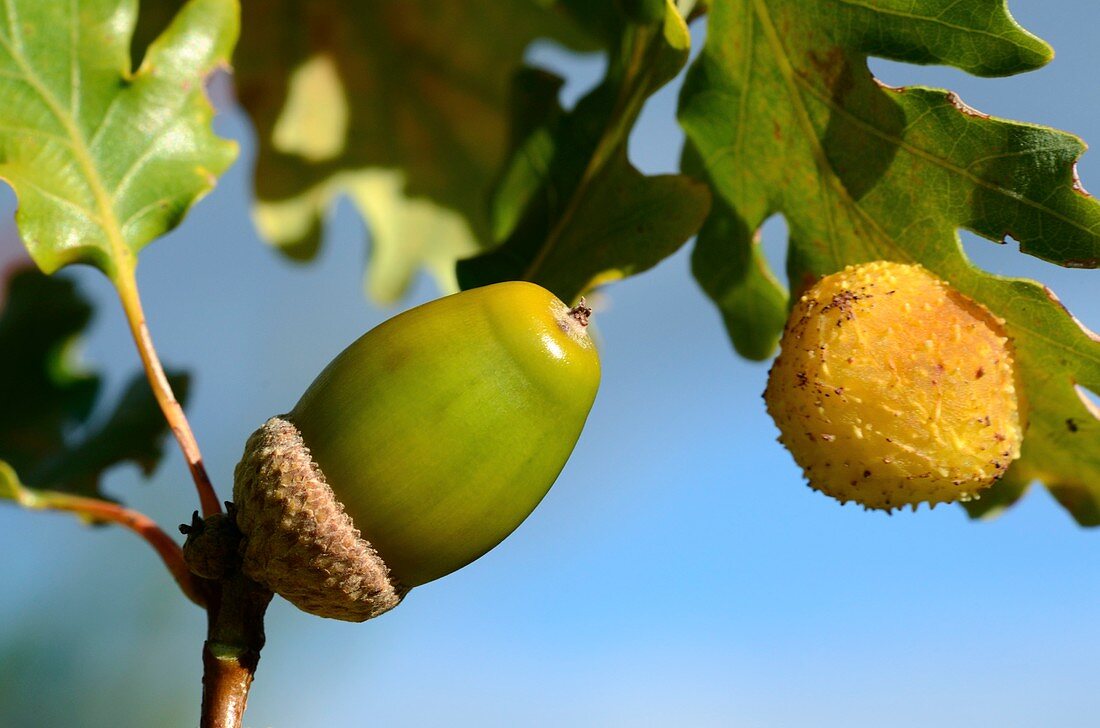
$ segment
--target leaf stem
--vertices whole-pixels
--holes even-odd
[[[21,501],[25,506],[38,509],[48,509],[73,513],[93,521],[114,523],[126,527],[144,539],[158,554],[184,594],[197,605],[205,606],[206,601],[184,559],[181,547],[150,518],[139,512],[108,501],[58,492],[23,489]]]
[[[113,279],[134,340],[155,397],[183,453],[197,490],[203,515],[207,517],[222,512],[220,502],[206,471],[200,450],[185,414],[173,392],[158,357],[149,332],[139,294],[133,265],[121,264]]]

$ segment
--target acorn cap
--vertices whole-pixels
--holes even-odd
[[[326,481],[295,425],[280,417],[273,417],[251,435],[235,472],[234,494],[238,526],[244,535],[240,545],[243,571],[304,611],[325,617],[360,623],[396,607],[408,590],[391,579],[387,566],[369,542],[363,538]]]

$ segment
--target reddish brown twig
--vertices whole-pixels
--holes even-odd
[[[249,692],[265,639],[263,625],[265,612],[273,594],[237,570],[214,585],[208,603],[208,634],[203,650],[203,692],[200,728],[240,728]]]
[[[206,600],[196,580],[184,560],[181,547],[150,518],[141,513],[111,502],[53,491],[21,489],[20,503],[29,508],[56,510],[73,513],[91,521],[113,523],[124,526],[143,538],[156,551],[183,592],[190,600],[200,606],[204,606]]]

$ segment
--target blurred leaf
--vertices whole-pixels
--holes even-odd
[[[0,313],[0,399],[5,404],[0,409],[0,456],[18,470],[25,472],[64,446],[64,434],[85,420],[91,411],[100,386],[99,376],[78,370],[74,362],[73,349],[76,339],[91,320],[92,308],[79,294],[74,283],[68,279],[48,277],[30,267],[14,273],[7,283],[6,302]]]
[[[12,500],[25,505],[24,498],[24,489],[14,469],[7,463],[0,459],[0,500]]]
[[[973,519],[991,520],[999,516],[1023,496],[1030,486],[1031,479],[1020,472],[1019,468],[1012,468],[1001,478],[986,490],[982,492],[981,498],[961,503],[969,515]]]
[[[458,263],[460,285],[469,288],[504,280],[523,279],[537,282],[569,302],[595,285],[647,270],[672,253],[697,231],[709,207],[709,193],[703,185],[683,175],[644,176],[628,162],[627,150],[629,135],[646,99],[675,76],[686,62],[691,42],[687,27],[671,2],[628,3],[632,16],[623,20],[604,81],[567,113],[556,104],[521,98],[529,107],[549,109],[548,117],[529,134],[516,151],[493,198],[492,234],[501,245],[491,252]],[[542,85],[545,100],[556,96],[556,84],[546,80],[536,83],[520,77],[527,87]]]
[[[117,464],[131,462],[139,466],[145,476],[151,475],[162,456],[168,427],[144,375],[139,374],[132,377],[110,415],[98,423],[65,450],[46,460],[28,473],[27,480],[67,492],[98,496],[99,480],[106,471]],[[169,383],[181,402],[186,401],[190,380],[185,373],[168,373]]]
[[[318,251],[324,218],[339,197],[347,195],[367,222],[371,235],[370,293],[381,302],[398,298],[420,267],[428,266],[445,289],[455,289],[453,262],[480,249],[488,241],[487,199],[506,151],[508,136],[507,100],[510,82],[530,41],[543,36],[577,47],[594,47],[550,0],[468,0],[456,4],[425,0],[375,0],[364,4],[331,0],[246,0],[244,31],[236,58],[236,80],[240,99],[256,126],[259,145],[255,183],[258,200],[254,215],[261,234],[294,259],[311,259]]]
[[[684,168],[707,179],[724,204],[715,206],[721,223],[707,222],[693,259],[697,278],[722,309],[734,341],[743,353],[761,358],[780,328],[778,288],[762,296],[751,291],[768,288],[767,272],[753,246],[753,234],[770,214],[783,213],[790,229],[788,275],[794,287],[849,264],[876,259],[919,262],[1004,318],[1017,350],[1017,365],[1030,420],[1021,460],[1014,465],[1013,482],[1041,479],[1082,524],[1100,524],[1100,422],[1074,388],[1077,384],[1100,392],[1100,339],[1083,329],[1044,288],[1031,281],[999,278],[973,268],[962,253],[956,229],[965,228],[996,241],[1016,238],[1022,251],[1063,265],[1096,266],[1100,258],[1100,206],[1078,185],[1073,165],[1085,146],[1073,136],[1042,127],[993,119],[964,105],[954,94],[929,88],[885,88],[871,77],[865,59],[872,54],[914,63],[945,63],[982,76],[1011,74],[1040,66],[1053,55],[1047,46],[1015,25],[1001,0],[812,0],[732,0],[712,6],[706,47],[689,72],[681,97],[680,117],[689,139]],[[758,308],[766,303],[772,312],[762,316]]]
[[[175,226],[195,201],[209,190],[236,155],[235,144],[214,137],[210,125],[212,110],[204,95],[203,78],[227,61],[237,33],[238,12],[236,0],[191,0],[148,50],[141,68],[132,73],[129,46],[137,11],[137,0],[84,0],[79,3],[8,0],[0,17],[0,108],[0,176],[12,185],[19,199],[17,225],[33,259],[48,273],[70,263],[94,264],[115,280],[121,270],[132,271],[137,251]]]
[[[16,273],[7,286],[7,301],[0,314],[0,399],[5,404],[0,410],[0,498],[12,498],[30,507],[36,506],[37,492],[23,488],[20,479],[29,486],[100,498],[99,482],[104,472],[122,462],[135,462],[148,476],[162,455],[162,444],[168,428],[144,376],[135,376],[108,416],[88,422],[100,381],[98,376],[79,372],[73,363],[72,348],[90,319],[91,309],[70,280],[49,277],[29,267]],[[168,378],[181,401],[186,399],[188,376],[175,373]]]

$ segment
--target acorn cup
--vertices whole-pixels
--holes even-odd
[[[396,606],[408,590],[453,572],[485,554],[519,526],[545,495],[570,456],[595,398],[600,376],[599,357],[586,329],[590,312],[583,303],[571,309],[549,292],[531,283],[507,282],[458,293],[409,310],[372,329],[337,356],[316,379],[289,413],[270,419],[250,437],[235,473],[234,490],[244,572],[308,613],[351,621],[364,621]]]

